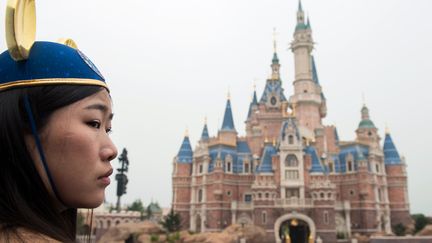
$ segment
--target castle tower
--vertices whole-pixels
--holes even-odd
[[[367,144],[373,148],[377,148],[379,144],[380,140],[380,138],[377,132],[377,129],[371,119],[370,120],[369,109],[364,104],[361,110],[361,120],[358,127],[356,131],[357,137],[356,139],[361,143]]]
[[[234,125],[233,116],[231,107],[230,96],[228,95],[225,111],[224,116],[223,123],[221,128],[218,133],[218,137],[219,143],[235,147],[237,143],[237,132]]]
[[[281,198],[286,198],[288,199],[293,197],[303,199],[305,198],[305,177],[304,173],[303,150],[302,142],[296,122],[295,117],[289,117],[282,125],[279,138],[280,144],[279,148],[280,162],[280,192]]]
[[[173,167],[174,169],[172,177],[173,185],[173,193],[172,206],[174,211],[180,214],[182,220],[181,225],[187,229],[189,226],[189,204],[184,204],[191,201],[191,177],[192,171],[193,153],[190,142],[188,132],[186,132],[182,143],[179,151],[177,155],[173,161]]]
[[[294,93],[290,98],[290,105],[296,109],[296,116],[301,127],[304,127],[313,132],[318,128],[322,128],[322,123],[321,119],[326,116],[326,109],[323,95],[319,84],[314,60],[311,55],[314,45],[311,28],[309,19],[305,25],[304,13],[300,1],[297,16],[297,23],[294,35],[294,39],[291,44],[291,49],[294,54],[295,68]]]
[[[390,204],[391,225],[394,226],[400,223],[406,226],[410,225],[412,221],[410,216],[409,203],[408,190],[406,168],[406,164],[404,158],[401,158],[394,144],[391,136],[388,130],[386,132],[383,149],[384,153],[384,159],[386,172],[387,176],[388,190],[388,197]]]
[[[258,102],[256,98],[256,92],[255,92],[251,103],[246,122],[246,137],[253,154],[261,157],[262,149],[262,145],[266,139],[272,141],[278,138],[282,122],[285,120],[284,114],[285,116],[288,106],[288,102],[284,94],[284,90],[282,87],[282,82],[280,76],[280,68],[279,59],[276,50],[276,44],[274,44],[275,49],[273,55],[271,66],[272,74],[270,78],[266,80],[266,84],[261,97]]]

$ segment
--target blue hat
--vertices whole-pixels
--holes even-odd
[[[62,44],[50,42],[35,42],[31,49],[27,60],[17,61],[13,60],[8,50],[4,52],[0,55],[0,91],[17,87],[64,84],[87,85],[96,85],[108,88],[102,75],[93,63],[79,50]]]

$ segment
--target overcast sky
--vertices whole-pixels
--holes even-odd
[[[272,40],[273,28],[277,28],[277,39],[283,83],[286,96],[293,94],[292,82],[294,78],[293,53],[288,49],[294,30],[298,0],[121,0],[76,0],[72,1],[44,0],[37,2],[37,40],[55,41],[65,37],[74,39],[82,51],[91,58],[104,75],[112,91],[115,116],[112,137],[120,152],[124,146],[129,150],[130,165],[128,191],[122,202],[129,203],[136,199],[142,199],[145,205],[155,200],[165,207],[170,206],[172,161],[179,149],[186,128],[189,128],[191,142],[195,147],[207,115],[210,135],[214,137],[221,125],[228,89],[231,94],[235,125],[241,135],[245,135],[244,124],[255,81],[260,97],[269,73],[273,49]],[[412,213],[420,212],[432,215],[432,175],[431,147],[432,101],[431,86],[432,54],[432,1],[428,0],[303,0],[303,8],[310,17],[315,45],[314,54],[322,87],[327,99],[328,114],[323,123],[337,125],[341,140],[353,140],[360,118],[363,92],[373,120],[383,138],[387,122],[399,153],[405,156],[408,165],[409,191]],[[116,182],[107,189],[107,201],[116,202]],[[7,49],[4,36],[0,43],[2,50]],[[6,0],[1,0],[1,7],[6,7]],[[0,19],[4,19],[4,8],[0,13]],[[0,33],[4,33],[4,25],[0,25]],[[112,165],[119,167],[117,159]]]

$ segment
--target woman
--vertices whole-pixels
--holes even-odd
[[[95,208],[103,202],[105,189],[110,182],[109,177],[112,173],[110,161],[116,157],[117,151],[109,136],[111,128],[112,110],[109,90],[102,75],[86,56],[78,50],[65,45],[49,42],[34,42],[26,52],[9,44],[11,32],[7,32],[9,50],[0,55],[0,238],[0,242],[75,242],[77,208]]]

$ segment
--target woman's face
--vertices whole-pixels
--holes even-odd
[[[114,159],[117,155],[117,150],[109,136],[109,131],[111,130],[112,110],[111,101],[107,90],[101,90],[100,92],[67,106],[59,109],[54,112],[49,119],[46,125],[40,134],[41,142],[49,169],[61,200],[65,203],[67,207],[80,208],[93,208],[98,206],[103,202],[105,189],[110,183],[109,177],[113,171],[110,161]],[[36,166],[48,189],[52,192],[52,188],[49,185],[46,174],[42,166],[37,150],[33,148],[31,153],[36,165]]]

